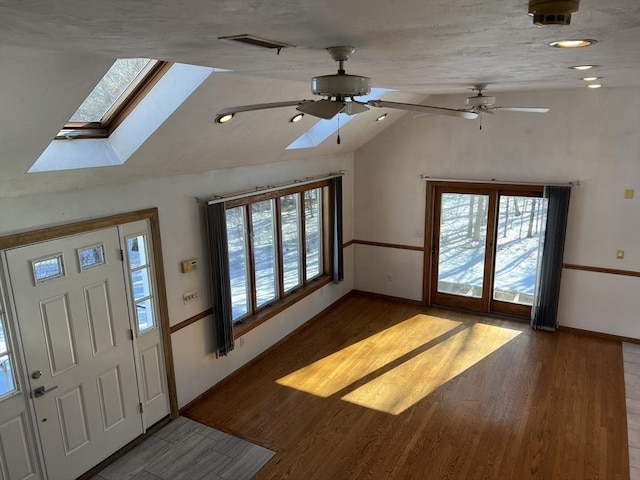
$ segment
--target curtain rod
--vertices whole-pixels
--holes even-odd
[[[502,184],[516,185],[535,186],[579,186],[580,184],[579,180],[561,183],[547,182],[529,182],[507,181],[503,181],[495,179],[487,180],[458,179],[448,178],[436,178],[423,174],[419,177],[425,181],[440,181],[447,182],[470,183]]]
[[[204,200],[209,205],[239,199],[258,194],[267,193],[290,187],[304,185],[314,183],[320,181],[327,180],[343,176],[347,171],[341,170],[338,172],[334,172],[314,177],[306,177],[302,179],[297,179],[283,184],[260,186],[256,186],[254,190],[249,190],[232,194],[216,196],[212,199]],[[196,197],[197,202],[202,201]]]

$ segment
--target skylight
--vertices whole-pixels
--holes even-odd
[[[109,136],[117,124],[121,122],[128,112],[128,107],[146,93],[146,88],[152,81],[157,80],[167,69],[162,67],[169,66],[164,62],[143,58],[130,58],[128,59],[117,59],[93,90],[84,101],[59,133],[56,138],[92,138]]]
[[[139,94],[133,102],[127,107],[126,118],[122,118],[110,127],[109,135],[84,136],[86,130],[82,127],[69,131],[64,134],[68,140],[53,140],[28,171],[28,173],[123,165],[182,103],[214,72],[223,72],[228,70],[175,63],[165,65],[161,75],[157,75],[152,81],[146,83],[144,95]]]

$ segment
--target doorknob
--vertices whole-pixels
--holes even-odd
[[[37,370],[33,372],[31,376],[33,379],[37,379],[41,377],[42,374],[41,371]]]
[[[42,396],[58,388],[58,386],[57,385],[47,389],[43,386],[38,387],[33,390],[33,397],[37,398]]]

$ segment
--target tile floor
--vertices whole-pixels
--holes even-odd
[[[630,466],[630,476],[631,480],[640,480],[640,344],[623,343],[624,374],[625,378],[626,402],[628,429],[628,435]]]
[[[275,452],[235,437],[184,417],[179,417],[152,435],[91,479],[94,480],[249,480],[265,465]]]

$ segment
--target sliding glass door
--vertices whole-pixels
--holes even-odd
[[[540,188],[484,185],[441,184],[430,189],[432,227],[430,273],[430,303],[449,306],[482,312],[499,312],[525,317],[529,316],[533,298],[538,260],[538,250],[540,235],[546,220],[546,206]]]

